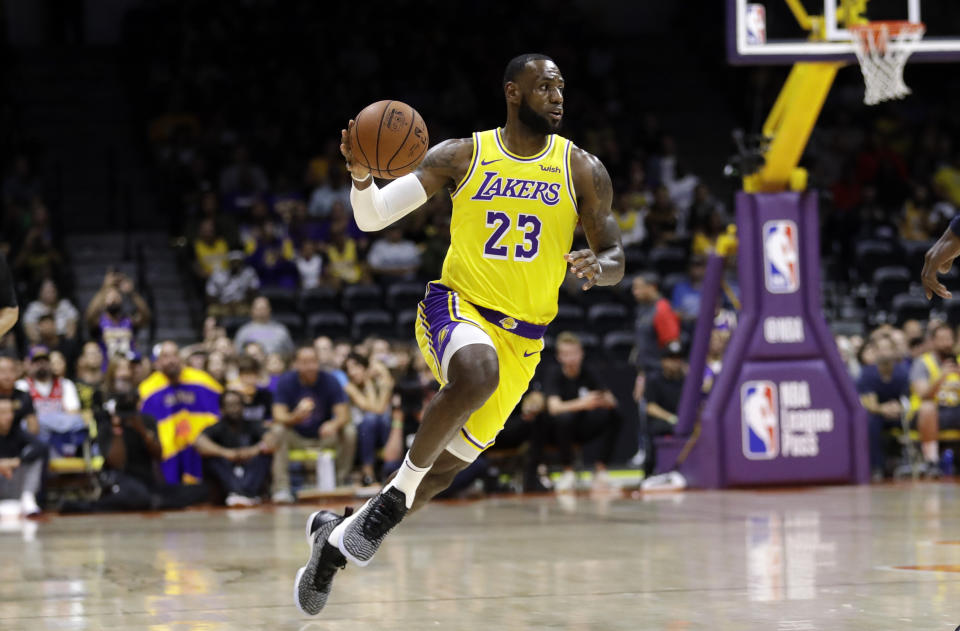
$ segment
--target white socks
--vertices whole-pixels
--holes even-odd
[[[924,459],[928,462],[937,462],[939,459],[938,441],[926,441],[921,444],[921,449]]]
[[[392,488],[397,488],[405,494],[405,502],[407,509],[411,508],[414,501],[416,491],[420,483],[431,467],[418,467],[412,463],[408,452],[397,474],[392,481],[385,486],[383,491]],[[346,529],[363,510],[366,503],[352,515],[341,522],[329,535],[328,541],[331,545],[338,546],[343,533]]]
[[[413,464],[410,459],[409,450],[401,466],[393,480],[384,487],[384,490],[391,488],[397,488],[404,493],[406,501],[406,508],[412,508],[417,488],[431,467],[419,467]]]

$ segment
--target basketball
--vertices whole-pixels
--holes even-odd
[[[355,160],[370,169],[374,177],[385,179],[394,179],[412,172],[425,156],[429,145],[429,136],[424,120],[414,108],[400,101],[392,100],[382,100],[367,106],[355,118],[355,124],[351,131],[351,143]]]

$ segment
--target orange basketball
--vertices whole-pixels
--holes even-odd
[[[355,124],[351,132],[351,142],[354,159],[371,170],[374,177],[386,179],[394,179],[412,172],[425,156],[429,145],[428,131],[420,114],[412,107],[400,101],[384,100],[372,104],[363,109],[354,119]]]

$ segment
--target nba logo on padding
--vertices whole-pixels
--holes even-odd
[[[746,381],[741,388],[741,408],[743,452],[746,458],[753,460],[763,460],[776,458],[779,452],[779,417],[776,384],[771,381]]]
[[[773,220],[765,223],[763,227],[763,244],[765,281],[767,292],[778,294],[795,293],[799,287],[799,259],[797,233],[797,225],[791,220]]]
[[[747,4],[746,27],[746,31],[747,43],[751,45],[762,45],[766,43],[766,22],[765,7],[761,4]]]

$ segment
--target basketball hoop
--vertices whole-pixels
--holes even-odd
[[[854,37],[853,42],[865,82],[865,104],[872,105],[888,100],[902,98],[912,92],[903,82],[903,73],[906,62],[925,32],[925,25],[919,22],[899,21],[875,21],[862,25],[852,25],[848,27]]]

